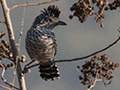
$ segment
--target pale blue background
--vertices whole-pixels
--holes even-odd
[[[40,14],[40,10],[41,10],[49,5],[58,5],[61,11],[60,19],[67,23],[68,25],[63,27],[59,26],[55,28],[55,34],[57,39],[58,45],[58,52],[56,56],[55,60],[64,59],[70,59],[72,58],[85,56],[101,49],[102,49],[107,46],[113,42],[118,38],[119,34],[120,33],[116,30],[119,28],[120,24],[120,17],[119,19],[120,13],[120,8],[115,11],[111,11],[105,12],[106,17],[103,21],[104,25],[104,28],[100,28],[99,24],[94,21],[94,16],[88,18],[86,22],[82,24],[79,22],[77,18],[73,18],[71,21],[68,17],[71,13],[69,9],[75,1],[76,0],[60,0],[60,1],[49,4],[38,6],[31,6],[26,8],[25,18],[23,35],[21,45],[20,55],[25,54],[29,63],[30,59],[27,54],[25,48],[25,42],[24,44],[25,36],[27,31],[30,27],[33,22],[35,17]],[[32,69],[30,74],[26,74],[25,78],[26,82],[27,90],[84,90],[88,87],[86,86],[81,85],[79,78],[78,78],[80,74],[77,70],[76,66],[78,65],[82,65],[83,64],[85,60],[90,60],[90,58],[89,58],[82,61],[71,62],[57,63],[58,67],[60,71],[61,77],[59,80],[51,81],[43,81],[39,76],[38,68],[36,67]],[[112,82],[109,86],[105,87],[102,82],[97,82],[96,86],[91,90],[119,90],[120,88],[120,68],[117,68],[113,73],[114,77],[115,77]],[[20,27],[22,18],[23,6],[21,9],[21,7],[15,9],[11,11],[11,17],[15,34],[16,40],[17,43],[19,38]],[[105,53],[108,54],[109,60],[112,61],[120,63],[120,40],[117,44],[105,51],[99,54],[100,55]],[[7,0],[8,6],[10,7],[17,4],[23,4],[25,0]],[[6,77],[8,81],[12,81],[12,77],[13,77],[12,71],[7,70],[5,74],[5,79]],[[45,1],[50,1],[48,0],[28,0],[29,3],[35,3]],[[4,20],[1,7],[0,5],[0,20],[2,21]],[[6,28],[1,24],[0,25],[0,31],[4,31],[7,32]],[[1,80],[0,78],[0,84],[4,85]],[[6,62],[9,63],[7,59],[2,62]],[[18,85],[17,81],[17,77],[16,79],[16,83],[14,84]],[[5,38],[3,39],[7,40],[7,34]],[[23,68],[26,63],[22,64]],[[6,90],[1,88],[0,88],[0,90]]]

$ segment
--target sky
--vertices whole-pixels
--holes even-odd
[[[24,65],[31,61],[25,49],[25,39],[26,33],[31,26],[36,16],[40,15],[40,10],[49,6],[50,5],[57,5],[61,11],[60,17],[60,21],[61,20],[67,23],[67,26],[59,26],[55,28],[55,33],[58,45],[58,51],[55,60],[68,59],[76,58],[77,57],[81,57],[85,56],[102,49],[114,42],[118,37],[120,33],[116,30],[119,28],[120,24],[120,18],[119,20],[120,13],[120,9],[118,8],[117,10],[113,11],[109,11],[105,12],[106,17],[103,21],[104,25],[104,28],[100,28],[100,25],[94,21],[94,16],[88,17],[87,21],[84,23],[80,23],[76,17],[75,17],[71,20],[69,19],[69,15],[73,14],[70,10],[70,8],[75,2],[75,0],[60,0],[60,1],[48,4],[38,6],[34,6],[26,7],[25,18],[24,26],[23,28],[23,32],[20,50],[20,54],[19,57],[21,57],[21,55],[26,55],[27,61],[27,63],[22,63],[22,67],[23,69]],[[82,61],[68,62],[63,62],[57,63],[57,65],[59,69],[61,78],[57,80],[53,81],[49,80],[50,81],[46,81],[42,80],[40,76],[39,77],[38,67],[35,67],[31,69],[31,73],[25,75],[25,78],[27,90],[83,90],[87,89],[87,86],[82,85],[80,80],[79,79],[80,72],[77,71],[77,66],[79,65],[81,66],[86,61],[90,60],[90,58],[86,58],[88,59],[83,59]],[[21,7],[10,11],[12,12],[10,13],[14,31],[16,40],[16,43],[18,43],[20,30],[20,27],[22,19],[22,14],[24,9],[25,8]],[[104,85],[102,82],[97,82],[95,87],[91,90],[119,90],[120,86],[118,83],[120,83],[120,68],[118,68],[113,72],[114,78],[111,84],[106,87]],[[103,52],[99,53],[99,55],[107,54],[108,56],[108,60],[113,61],[111,62],[116,62],[120,63],[120,50],[119,45],[120,47],[120,40],[119,42],[107,50]],[[11,7],[14,5],[19,4],[25,4],[24,0],[7,0],[8,6]],[[9,82],[11,82],[13,77],[12,68],[11,69],[6,71],[5,76]],[[30,3],[36,3],[46,1],[50,1],[48,0],[26,0]],[[1,7],[0,5],[0,20],[4,22],[4,19]],[[1,23],[0,25],[0,32],[3,31],[7,33],[6,29]],[[6,35],[3,39],[8,40],[7,34]],[[9,63],[7,59],[2,62]],[[17,77],[15,78],[16,82],[15,84],[18,85],[17,81]],[[0,80],[0,84],[3,84],[1,78]],[[0,88],[0,90],[6,90],[1,88]]]

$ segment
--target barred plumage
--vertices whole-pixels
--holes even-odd
[[[57,67],[54,62],[54,58],[56,54],[57,50],[57,45],[55,37],[53,30],[57,25],[65,25],[67,24],[59,20],[59,16],[60,12],[58,8],[53,5],[54,6],[50,6],[46,9],[44,9],[40,15],[36,17],[35,22],[34,20],[33,24],[29,30],[28,30],[25,41],[26,41],[26,49],[28,54],[33,61],[36,61],[40,62],[40,67],[39,65],[40,73],[41,73],[40,76],[45,80],[50,79],[54,80],[55,76],[57,78],[59,77],[59,73]]]

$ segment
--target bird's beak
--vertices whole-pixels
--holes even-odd
[[[67,25],[65,22],[61,21],[60,22],[59,20],[58,25]]]

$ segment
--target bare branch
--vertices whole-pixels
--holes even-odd
[[[5,66],[2,64],[0,64],[0,65],[2,68],[1,78],[5,84],[9,85],[9,86],[14,88],[18,90],[19,90],[19,88],[15,86],[11,83],[8,83],[6,79],[4,77],[5,70]],[[9,90],[11,90],[10,88]]]
[[[113,42],[113,43],[101,50],[95,52],[89,55],[83,57],[71,59],[61,60],[55,60],[56,63],[61,62],[69,62],[76,61],[88,58],[96,54],[104,51],[108,49],[117,43],[120,39],[120,37],[118,37],[118,39]],[[34,64],[26,68],[29,69],[39,65],[39,63],[35,63],[37,64]]]
[[[11,89],[5,86],[1,85],[0,86],[0,87],[4,88],[8,90],[12,90]]]
[[[18,54],[19,56],[20,49],[20,45],[23,32],[23,30],[24,20],[26,7],[24,7],[22,19],[21,26],[20,31],[21,29],[20,34],[18,45]],[[17,65],[16,63],[15,70],[12,72],[14,73],[13,80],[13,85],[15,83],[15,79],[17,67]]]
[[[6,0],[0,0],[1,5],[2,7],[5,20],[7,26],[5,27],[7,27],[9,39],[12,51],[13,55],[14,63],[17,64],[17,71],[16,69],[18,77],[18,78],[20,89],[21,90],[26,90],[25,80],[23,75],[21,75],[22,73],[22,69],[20,63],[20,61],[18,59],[18,51],[15,44],[15,38],[13,29],[11,20],[10,15],[10,10],[7,5]]]
[[[95,85],[97,81],[102,81],[104,79],[97,79],[98,75],[98,72],[96,72],[96,74],[94,82],[87,90],[91,90]]]
[[[6,23],[2,21],[0,21],[0,23],[2,23],[5,27],[6,25]]]
[[[85,59],[92,56],[96,54],[104,51],[108,49],[117,43],[120,39],[120,37],[118,37],[118,39],[113,42],[113,43],[101,50],[95,52],[89,55],[83,57],[71,59],[62,60],[58,60],[54,61],[57,63],[58,62],[67,62],[76,61],[80,60]]]
[[[0,55],[7,59],[8,60],[12,61],[13,63],[13,59],[2,53],[0,53]]]
[[[36,6],[44,4],[53,3],[51,2],[60,1],[58,0],[50,0],[52,1],[48,1],[40,3],[27,3],[26,1],[26,4],[16,5],[10,8],[10,10],[14,9],[15,8],[28,6]]]

